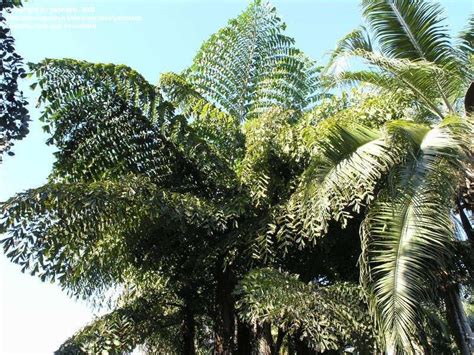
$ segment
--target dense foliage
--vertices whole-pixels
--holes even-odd
[[[26,77],[26,71],[23,65],[23,59],[15,50],[15,42],[4,16],[4,12],[10,11],[12,7],[21,6],[21,2],[17,1],[3,1],[0,5],[0,47],[1,51],[0,56],[0,163],[2,160],[2,155],[6,152],[13,154],[10,150],[15,140],[19,140],[25,137],[28,132],[29,115],[26,107],[27,103],[22,92],[19,88],[19,79]]]
[[[324,71],[296,47],[293,40],[284,34],[285,26],[270,3],[257,0],[203,44],[190,67],[181,73],[163,73],[158,86],[151,85],[139,73],[125,66],[92,63],[70,59],[47,59],[31,66],[43,111],[44,128],[50,135],[48,143],[58,148],[48,184],[20,193],[0,205],[1,242],[7,256],[24,270],[58,283],[72,295],[103,304],[110,300],[111,311],[77,332],[58,349],[59,354],[131,352],[137,345],[149,353],[295,353],[300,354],[324,352],[470,353],[472,333],[459,296],[472,289],[472,124],[470,94],[466,95],[466,113],[460,103],[472,79],[472,19],[458,41],[451,40],[438,5],[422,0],[362,0],[365,25],[341,39]],[[368,64],[358,72],[335,70],[342,57],[360,57]],[[348,83],[357,87],[331,96],[326,88]]]

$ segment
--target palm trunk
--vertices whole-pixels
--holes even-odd
[[[444,298],[448,323],[454,336],[455,340],[460,352],[463,355],[470,355],[474,349],[473,343],[474,337],[467,318],[463,308],[459,293],[459,287],[456,285],[448,288],[445,293]]]
[[[257,326],[257,350],[259,355],[272,355],[272,350],[274,346],[273,340],[271,332],[271,327],[270,323],[266,322],[262,324]]]
[[[182,338],[183,354],[188,355],[196,355],[194,340],[195,336],[195,324],[194,315],[191,309],[187,306],[185,306],[184,311],[184,317],[181,328]]]
[[[234,344],[235,323],[234,314],[234,300],[232,294],[235,282],[234,282],[232,273],[229,267],[224,271],[219,263],[216,272],[216,278],[217,282],[215,299],[216,303],[215,334],[215,354],[228,355],[233,352]]]
[[[243,355],[247,354],[251,354],[252,348],[252,332],[250,328],[247,324],[240,321],[238,321],[237,326],[237,354],[241,354]]]

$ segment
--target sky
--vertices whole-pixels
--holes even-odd
[[[245,0],[41,0],[29,0],[23,9],[15,11],[7,17],[13,29],[17,51],[29,62],[37,62],[45,58],[73,58],[106,63],[126,64],[141,73],[152,83],[157,83],[161,73],[172,71],[179,72],[191,64],[193,57],[203,42],[213,33],[226,24],[229,19],[238,15],[249,3]],[[0,354],[51,354],[65,340],[82,326],[91,321],[96,313],[86,302],[71,299],[55,284],[43,283],[37,278],[21,273],[19,267],[11,263],[0,251]],[[334,48],[337,40],[361,23],[359,0],[272,0],[287,25],[287,34],[295,38],[297,47],[324,65],[328,52]],[[13,157],[4,157],[4,162],[0,166],[0,201],[4,201],[16,193],[44,184],[52,166],[54,149],[45,145],[46,136],[42,131],[38,118],[40,111],[34,107],[36,94],[30,91],[25,84],[25,92],[30,102],[31,121],[30,132],[26,139],[15,144]],[[445,7],[451,29],[456,32],[463,28],[469,15],[474,12],[474,0],[441,0],[441,4]]]

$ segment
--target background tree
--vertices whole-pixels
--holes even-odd
[[[0,5],[0,47],[2,50],[0,61],[0,164],[1,162],[3,153],[7,152],[11,155],[13,154],[10,150],[15,140],[19,140],[25,137],[28,132],[28,127],[29,117],[27,109],[27,102],[24,97],[18,86],[19,79],[26,77],[26,72],[23,66],[23,60],[21,56],[15,52],[14,39],[4,17],[4,12],[9,12],[11,8],[21,6],[21,1],[2,1]]]
[[[468,164],[472,157],[468,150],[472,148],[472,121],[467,119],[462,133],[456,130],[451,143],[444,134],[440,136],[429,130],[417,151],[428,155],[404,163],[414,167],[403,174],[398,167],[394,171],[395,181],[390,183],[392,192],[387,191],[387,199],[397,201],[397,191],[410,197],[403,202],[410,209],[398,210],[395,203],[386,203],[382,210],[379,204],[364,223],[365,236],[370,240],[367,245],[370,260],[370,246],[380,249],[380,255],[368,263],[370,275],[367,280],[374,285],[374,303],[380,315],[383,328],[389,339],[388,343],[407,348],[411,339],[410,328],[414,329],[420,304],[419,300],[437,290],[436,294],[444,298],[448,319],[456,337],[458,345],[463,353],[468,353],[472,335],[459,301],[455,275],[446,276],[441,284],[430,286],[429,291],[416,280],[439,279],[440,270],[419,270],[419,255],[430,255],[439,261],[443,258],[458,259],[452,253],[452,247],[446,236],[455,234],[455,229],[450,216],[455,206],[463,222],[465,234],[472,236],[472,228],[468,220],[469,206],[456,197],[458,182],[468,178]],[[398,1],[368,0],[362,2],[366,26],[352,32],[340,41],[332,59],[332,65],[342,56],[356,56],[364,59],[371,69],[355,72],[344,72],[335,76],[336,82],[363,82],[375,86],[381,91],[404,96],[418,107],[419,116],[408,115],[416,123],[421,117],[424,121],[440,122],[443,127],[453,114],[462,115],[458,104],[472,78],[472,18],[456,44],[451,38],[447,28],[443,23],[444,18],[439,5],[424,1]],[[446,182],[452,178],[453,184],[440,187],[447,191],[446,200],[436,201],[436,189],[431,183],[440,183],[438,170],[447,168],[440,157],[454,147],[454,141],[460,142],[463,133],[466,140],[457,167],[453,165],[453,177],[445,176]],[[442,214],[449,229],[444,231],[442,227],[426,220],[426,226],[420,224],[424,218],[441,218]],[[445,240],[439,240],[441,248],[438,252],[432,249],[437,234],[442,231]],[[423,238],[405,238],[407,232],[426,234]],[[446,140],[445,145],[437,147],[427,139]],[[398,229],[400,233],[389,236],[390,229]],[[386,248],[394,248],[393,260]],[[404,218],[397,221],[396,210]],[[429,181],[432,174],[437,177],[435,181]],[[373,240],[374,236],[380,237],[380,242]],[[439,207],[447,208],[441,214]],[[389,213],[395,213],[390,219]]]

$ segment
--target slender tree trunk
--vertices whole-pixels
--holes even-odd
[[[196,355],[194,340],[195,336],[195,324],[194,315],[192,311],[189,306],[185,306],[184,311],[184,317],[181,328],[183,345],[183,354],[188,355]]]
[[[457,286],[450,286],[446,291],[444,297],[446,308],[446,314],[448,322],[455,339],[457,345],[462,355],[470,355],[474,349],[473,344],[474,337],[467,318],[463,308],[459,293],[459,287]]]
[[[234,300],[232,294],[235,283],[232,272],[228,266],[224,271],[222,268],[222,264],[219,263],[216,271],[216,280],[217,282],[215,298],[216,302],[215,336],[215,354],[228,355],[233,352],[234,345],[235,323],[235,317]]]
[[[252,332],[249,326],[245,323],[238,320],[237,327],[237,354],[242,355],[246,355],[251,354],[252,348]]]
[[[271,324],[267,322],[257,325],[257,342],[256,342],[258,354],[261,355],[272,355],[272,350],[274,346],[273,339],[271,332]]]

